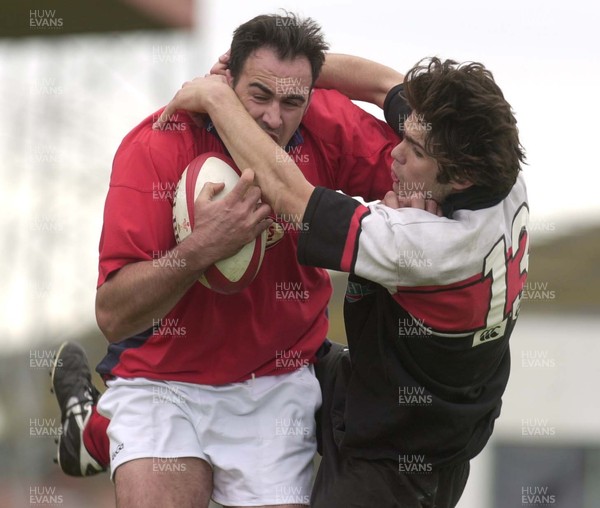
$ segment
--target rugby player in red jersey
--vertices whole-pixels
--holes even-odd
[[[82,351],[71,344],[60,349],[52,380],[62,412],[63,432],[59,445],[59,461],[64,471],[81,476],[111,466],[119,506],[206,506],[210,497],[227,506],[293,506],[309,504],[312,458],[316,448],[314,412],[321,405],[321,394],[312,366],[324,343],[328,327],[326,311],[332,289],[325,269],[300,266],[294,259],[300,232],[296,218],[275,214],[261,272],[249,287],[236,295],[220,295],[195,282],[203,268],[232,253],[266,226],[267,205],[254,209],[259,195],[247,173],[236,190],[221,202],[209,201],[220,186],[207,186],[196,204],[197,228],[189,239],[176,246],[171,223],[172,194],[183,170],[200,152],[227,152],[210,118],[201,128],[187,113],[170,115],[162,131],[152,130],[160,111],[146,119],[126,136],[116,155],[105,209],[96,310],[99,324],[110,343],[108,353],[97,368],[109,387],[98,403]],[[300,166],[310,182],[372,199],[381,198],[391,183],[388,167],[391,162],[390,152],[398,138],[392,129],[355,106],[339,92],[312,89],[324,59],[325,44],[316,23],[291,16],[260,16],[237,28],[232,43],[228,85],[237,94],[255,123]],[[278,298],[278,285],[301,288],[294,298]],[[399,75],[389,69],[391,78],[378,84],[383,98]]]

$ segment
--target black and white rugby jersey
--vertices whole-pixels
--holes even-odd
[[[366,205],[348,196],[318,187],[310,198],[303,221],[305,225],[298,246],[299,263],[350,272],[345,304],[345,322],[352,363],[352,371],[339,428],[342,448],[356,456],[419,461],[432,466],[449,465],[470,459],[479,453],[491,435],[495,419],[500,415],[501,398],[508,380],[510,368],[509,339],[517,318],[528,267],[528,208],[525,184],[522,173],[507,196],[490,199],[477,187],[451,195],[444,207],[446,216],[440,217],[419,209],[392,209],[380,203]]]

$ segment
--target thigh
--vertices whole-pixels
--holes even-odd
[[[370,508],[374,506],[381,508],[454,508],[462,494],[468,476],[469,466],[468,462],[447,468],[437,469],[427,473],[400,472],[398,462],[391,460],[370,460],[352,457],[345,457],[339,454],[335,457],[325,456],[318,473],[311,501],[311,508]]]
[[[117,504],[117,508],[207,508],[209,503],[212,489],[212,469],[206,462],[200,459],[189,457],[180,457],[176,459],[138,459],[126,462],[117,468],[114,475]]]
[[[470,468],[470,464],[467,460],[466,462],[447,468],[440,469],[440,476],[438,488],[436,495],[434,504],[435,508],[455,508],[463,493],[469,476]]]
[[[410,478],[398,471],[398,463],[391,460],[379,460],[375,461],[338,455],[337,457],[324,456],[317,477],[311,500],[311,508],[370,508],[375,506],[379,508],[421,508],[433,506],[429,503],[433,499],[431,489],[437,485],[434,477],[424,478],[431,475],[424,475],[418,478]]]
[[[220,392],[220,405],[202,424],[204,428],[199,434],[214,471],[214,483],[213,500],[227,507],[250,506],[308,506],[310,499],[310,493],[313,474],[313,460],[316,448],[314,415],[321,402],[320,390],[312,367],[305,367],[294,372],[278,376],[268,376],[249,381],[241,386],[224,387]]]
[[[167,382],[139,379],[118,379],[110,383],[108,389],[99,400],[98,412],[110,420],[107,431],[110,442],[111,475],[121,466],[130,461],[141,459],[155,460],[154,466],[155,470],[175,468],[166,463],[155,462],[162,459],[167,460],[180,457],[194,457],[208,462],[197,436],[193,415],[191,415],[189,394],[184,390]]]
[[[331,350],[319,360],[315,367],[315,372],[321,388],[323,404],[316,415],[318,452],[322,455],[335,455],[337,447],[343,437],[345,427],[344,420],[346,393],[352,370],[348,347],[337,343],[331,343]]]

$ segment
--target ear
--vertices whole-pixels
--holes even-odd
[[[473,186],[474,185],[471,181],[467,180],[463,180],[459,181],[452,180],[449,182],[453,190],[454,191],[458,192],[463,191]]]
[[[303,117],[306,114],[309,108],[314,91],[314,89],[312,89],[308,97],[306,106],[303,113]]]
[[[233,88],[233,83],[234,79],[229,69],[226,69],[225,74],[225,76],[229,85],[229,86]]]

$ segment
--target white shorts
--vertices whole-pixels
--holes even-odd
[[[117,378],[107,383],[108,388],[99,400],[98,412],[111,420],[107,432],[110,439],[111,477],[120,464],[139,458],[159,458],[196,457],[207,461],[213,468],[213,500],[219,504],[245,506],[288,504],[309,504],[311,487],[313,458],[316,450],[315,415],[321,404],[320,388],[312,365],[284,375],[259,377],[245,382],[215,386],[135,378],[131,379]]]

